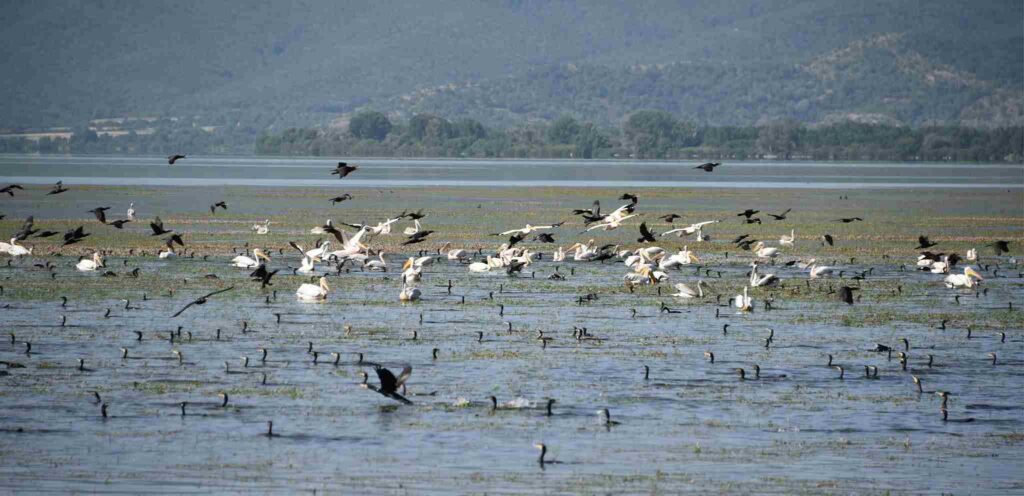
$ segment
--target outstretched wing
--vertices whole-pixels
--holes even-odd
[[[196,304],[196,301],[193,301],[189,303],[184,307],[170,317],[170,318],[174,318],[178,316],[192,306]]]
[[[200,299],[206,299],[215,295],[229,291],[234,289],[234,286],[232,286],[221,290],[215,291],[204,296]]]
[[[396,380],[396,387],[401,387],[408,379],[411,375],[412,371],[412,367],[409,365],[405,365],[402,371],[399,375]]]

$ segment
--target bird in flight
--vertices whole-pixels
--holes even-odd
[[[170,165],[174,165],[179,159],[183,159],[186,158],[186,155],[178,154],[174,154],[167,157],[168,163]]]
[[[659,217],[662,220],[669,223],[673,223],[675,221],[674,220],[682,218],[682,216],[674,213],[673,213],[671,214],[670,214]]]
[[[102,224],[106,224],[105,211],[110,209],[110,207],[98,207],[88,211],[94,214],[98,221],[102,223]]]
[[[5,193],[13,197],[15,189],[20,190],[25,189],[21,185],[17,184],[11,184],[1,189],[0,188],[0,193]]]
[[[333,175],[338,175],[340,180],[345,177],[354,171],[358,169],[358,166],[354,165],[349,166],[346,162],[339,162],[335,169],[330,173]]]
[[[225,289],[219,290],[205,295],[189,303],[173,315],[172,314],[171,318],[177,317],[189,308],[195,305],[202,305],[207,303],[208,299],[213,296],[222,293],[223,293],[231,290],[235,288],[232,286]]]
[[[656,242],[655,233],[648,228],[646,222],[642,222],[639,228],[640,236],[637,240],[637,242],[641,243]]]
[[[742,212],[737,214],[737,216],[743,216],[749,219],[755,214],[759,213],[761,211],[750,209],[746,209],[746,210]]]
[[[768,215],[776,220],[785,220],[787,216],[787,214],[793,209],[789,208],[785,210],[785,211],[778,215],[769,213]]]
[[[984,246],[991,246],[997,256],[1009,252],[1009,242],[1004,240],[998,240],[994,242]]]
[[[838,295],[839,300],[851,305],[854,303],[853,290],[859,290],[860,288],[846,286],[839,288]]]
[[[153,232],[152,236],[157,236],[173,232],[173,230],[164,229],[163,221],[157,216],[154,221],[149,224]]]
[[[837,219],[834,221],[845,223],[850,223],[858,221],[863,221],[863,219],[859,217],[853,217],[849,218],[843,218]]]
[[[713,162],[708,162],[695,167],[693,169],[699,169],[703,170],[707,172],[711,172],[717,167],[721,165],[721,163]]]
[[[407,240],[402,243],[402,245],[407,245],[419,243],[425,241],[426,237],[435,232],[431,230],[427,230],[425,231],[420,231],[410,236]]]
[[[375,372],[377,373],[380,383],[379,388],[369,384],[363,385],[368,389],[377,392],[382,395],[396,400],[408,405],[413,403],[397,392],[404,384],[408,379],[412,371],[412,367],[407,364],[397,378],[391,371],[379,365],[375,365]]]
[[[60,194],[69,190],[68,188],[64,188],[61,180],[55,183],[53,189],[46,195],[55,195]]]
[[[919,244],[916,249],[926,249],[937,245],[937,242],[931,242],[927,236],[921,236],[918,237]]]
[[[210,208],[211,214],[215,214],[217,208],[219,207],[225,210],[226,211],[228,207],[226,202],[224,201],[220,201],[210,206]]]
[[[342,202],[346,200],[351,200],[352,198],[351,194],[345,193],[345,194],[330,199],[329,201],[331,201],[332,205],[335,204]]]

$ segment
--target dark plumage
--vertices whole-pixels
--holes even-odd
[[[760,212],[759,210],[747,209],[746,210],[742,212],[737,214],[737,216],[743,216],[749,219],[754,215]]]
[[[993,250],[997,256],[1009,252],[1009,241],[999,240],[992,243],[984,246],[989,246],[993,248]]]
[[[916,249],[926,249],[937,245],[937,242],[931,242],[927,236],[921,236],[918,237],[919,244]]]
[[[163,222],[158,216],[149,224],[153,232],[150,236],[158,236],[170,233],[174,230],[168,230],[164,228]]]
[[[424,218],[427,214],[424,214],[422,209],[417,210],[419,211],[413,212],[403,212],[399,217],[404,217],[413,220],[419,220]]]
[[[253,280],[261,282],[261,289],[271,285],[270,281],[274,275],[278,273],[279,269],[268,272],[265,264],[261,264],[249,275]]]
[[[826,243],[830,246],[834,246],[834,238],[829,234],[824,234],[821,239],[823,240],[822,245],[826,244]]]
[[[210,206],[211,215],[215,213],[217,208],[219,207],[225,210],[226,211],[228,207],[225,201],[220,201]]]
[[[80,226],[75,229],[71,230],[65,232],[63,237],[64,239],[62,246],[65,246],[77,243],[81,241],[86,237],[90,236],[90,233],[84,233],[84,226]]]
[[[861,289],[847,286],[844,286],[839,289],[838,294],[839,300],[851,305],[854,303],[853,291]]]
[[[539,233],[535,238],[535,240],[544,243],[554,243],[556,242],[552,234],[548,233]]]
[[[93,213],[98,221],[106,225],[105,211],[110,209],[110,207],[98,207],[88,211],[88,212]]]
[[[333,175],[338,175],[340,180],[345,177],[354,171],[358,169],[358,166],[354,165],[349,166],[346,162],[339,162],[335,169],[330,173]]]
[[[68,191],[68,189],[63,187],[62,181],[58,181],[54,186],[52,190],[47,193],[47,195],[53,195],[60,194],[64,192]]]
[[[637,242],[641,243],[656,242],[656,233],[652,231],[647,227],[646,222],[642,222],[639,228],[640,236],[637,240]]]
[[[402,245],[407,245],[419,243],[425,241],[427,237],[435,231],[432,230],[428,230],[424,231],[420,231],[410,236],[407,240],[402,243]]]
[[[332,204],[336,204],[342,202],[346,200],[351,200],[352,198],[351,194],[346,193],[346,194],[332,198],[330,200]]]
[[[699,169],[703,170],[707,172],[712,172],[716,167],[721,165],[721,163],[712,162],[708,162],[694,167],[694,169]]]
[[[174,165],[178,160],[186,158],[186,155],[178,154],[174,154],[167,157],[169,166],[170,165]]]
[[[768,215],[776,220],[785,220],[787,216],[787,214],[793,209],[789,208],[785,210],[785,211],[778,215],[769,213]]]
[[[17,184],[11,184],[1,189],[0,188],[0,193],[5,193],[13,197],[15,189],[20,190],[25,189],[21,185]]]
[[[368,388],[382,395],[396,400],[408,405],[413,403],[397,392],[404,384],[411,374],[412,370],[411,366],[406,365],[397,378],[394,375],[391,371],[379,365],[375,365],[374,369],[380,382],[379,388],[369,384],[364,385]]]
[[[682,216],[674,213],[670,214],[659,217],[662,220],[669,223],[673,223],[676,219],[682,218]]]
[[[189,303],[184,307],[170,317],[172,318],[176,317],[194,305],[202,305],[206,303],[210,297],[222,293],[232,290],[234,288],[233,286],[228,288],[209,293]]]
[[[845,223],[850,223],[858,221],[863,221],[863,219],[859,217],[853,217],[849,218],[842,218],[834,220],[840,222]]]
[[[131,222],[131,220],[129,219],[121,219],[123,220],[118,220],[110,222],[109,225],[110,225],[118,229],[123,229],[124,224]]]

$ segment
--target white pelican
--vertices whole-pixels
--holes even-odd
[[[815,279],[819,277],[831,276],[833,272],[834,268],[827,266],[819,266],[815,263],[808,267],[810,279]]]
[[[631,215],[627,215],[620,218],[615,218],[606,222],[594,225],[586,229],[586,231],[590,231],[596,229],[601,229],[605,231],[617,229],[619,227],[621,227],[621,223],[625,220],[636,216],[639,214],[633,214]]]
[[[699,258],[695,255],[692,251],[688,250],[688,246],[684,246],[684,248],[677,253],[663,259],[659,264],[659,268],[663,269],[674,268],[678,267],[682,265],[687,265],[700,262]]]
[[[420,299],[421,295],[421,291],[417,287],[404,286],[401,291],[399,295],[400,301],[405,302],[416,301]]]
[[[409,266],[402,271],[401,277],[403,284],[409,284],[421,281],[422,268],[413,266]]]
[[[554,262],[564,262],[566,255],[566,253],[563,247],[558,247],[558,249],[552,253],[552,258]]]
[[[783,235],[780,237],[779,244],[782,246],[794,246],[795,238],[795,230],[791,228],[791,232],[789,236]]]
[[[76,268],[80,271],[94,271],[101,267],[104,267],[104,262],[102,258],[98,252],[94,252],[94,254],[91,259],[87,258],[83,258],[76,264]]]
[[[703,298],[704,294],[702,288],[704,284],[703,280],[698,280],[695,290],[683,283],[677,283],[674,287],[677,291],[677,293],[672,294],[672,296],[689,299],[694,298]]]
[[[330,246],[330,241],[326,241],[318,247],[305,252],[305,255],[315,260],[319,260],[323,258],[328,251]]]
[[[742,312],[749,312],[753,310],[753,301],[748,295],[748,288],[745,286],[743,289],[743,293],[736,296],[734,301],[734,305]]]
[[[301,266],[295,272],[302,274],[307,274],[315,272],[315,266],[314,261],[312,258],[304,256],[301,262]]]
[[[485,262],[476,262],[469,264],[468,269],[471,272],[478,272],[476,273],[489,272],[493,267],[492,257],[488,255]]]
[[[136,221],[135,216],[134,202],[131,202],[129,207],[126,213],[127,218],[132,221]]]
[[[5,252],[14,257],[32,254],[34,247],[30,245],[28,248],[17,244],[17,238],[12,238],[10,243],[0,243],[0,254]]]
[[[407,236],[411,236],[419,232],[421,228],[420,222],[418,220],[414,220],[414,226],[405,228],[403,234]]]
[[[978,257],[977,256],[977,250],[973,248],[970,248],[966,253],[966,260],[971,261],[977,261]]]
[[[773,274],[757,275],[757,269],[758,265],[755,261],[752,266],[749,283],[750,283],[750,287],[769,286],[778,282],[778,278]]]
[[[575,250],[573,257],[574,261],[590,261],[597,257],[599,253],[594,240],[590,239],[586,245],[576,243],[569,248],[569,252]]]
[[[984,278],[970,267],[964,267],[964,274],[952,274],[947,276],[944,281],[947,288],[969,288],[974,287],[976,283],[973,278],[977,278],[980,282]]]
[[[300,300],[313,301],[318,301],[326,299],[329,288],[326,277],[320,277],[318,285],[307,283],[302,284],[296,291],[296,295]]]
[[[165,250],[158,253],[158,258],[163,259],[170,258],[178,256],[171,246],[167,246]]]
[[[378,271],[387,272],[387,263],[384,257],[384,252],[380,252],[378,255],[378,260],[370,260],[364,263],[364,268],[373,271]]]
[[[257,248],[253,250],[253,258],[243,255],[236,256],[232,261],[233,267],[244,268],[257,268],[260,264],[259,260],[263,259],[269,262],[270,258],[261,249]]]
[[[777,257],[779,253],[779,249],[774,247],[766,247],[763,242],[760,241],[754,245],[753,249],[758,257],[763,258],[772,258]]]
[[[438,251],[438,255],[444,254],[448,260],[455,261],[465,261],[471,258],[467,250],[461,249],[453,249],[450,242],[446,242]]]
[[[525,235],[539,230],[546,229],[552,229],[556,226],[548,225],[550,226],[533,226],[528,224],[523,228],[510,230],[498,233],[503,236],[518,233]]]
[[[703,229],[697,229],[695,241],[697,242],[701,242],[710,241],[710,237],[704,234],[702,230]]]
[[[258,223],[253,224],[252,229],[255,233],[261,235],[265,235],[269,233],[269,224],[270,222],[268,218],[262,224]]]
[[[712,221],[708,221],[692,224],[686,227],[669,230],[660,234],[662,236],[673,234],[677,234],[677,237],[682,237],[684,234],[689,235],[700,232],[703,226],[720,222],[719,220],[714,220]]]

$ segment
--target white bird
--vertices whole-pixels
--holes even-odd
[[[126,213],[127,218],[132,221],[136,221],[135,216],[134,202],[131,202],[129,207]]]
[[[471,272],[481,273],[485,272],[489,272],[494,266],[492,261],[492,257],[488,255],[485,262],[476,262],[469,264],[468,269]]]
[[[831,276],[833,272],[834,268],[827,266],[819,266],[815,263],[816,264],[812,264],[808,267],[810,279],[815,279],[820,277]]]
[[[703,229],[698,229],[696,233],[697,235],[695,239],[695,241],[700,242],[710,241],[710,237],[704,234],[702,230]]]
[[[743,293],[736,296],[734,301],[734,305],[742,312],[749,312],[753,310],[753,301],[748,295],[748,288],[745,286],[743,289]]]
[[[384,252],[380,252],[378,255],[378,260],[370,260],[364,263],[364,268],[373,271],[378,271],[387,272],[387,263],[384,257]]]
[[[270,222],[268,218],[262,224],[258,223],[253,224],[252,229],[255,233],[261,235],[265,235],[269,233],[269,224]]]
[[[80,271],[94,271],[101,267],[104,267],[104,263],[102,258],[98,252],[94,252],[94,253],[91,259],[87,258],[83,258],[76,264],[76,268]]]
[[[977,261],[978,257],[977,254],[977,250],[973,248],[970,248],[966,253],[966,260],[971,261]]]
[[[414,219],[414,227],[408,227],[404,229],[403,234],[407,236],[411,236],[414,235],[420,231],[421,227],[419,220]]]
[[[533,226],[528,224],[523,228],[510,230],[499,233],[501,236],[510,235],[516,233],[520,233],[524,235],[529,234],[538,230],[548,229],[552,229],[556,226]]]
[[[0,242],[0,253],[6,253],[14,257],[32,254],[34,247],[30,245],[28,248],[17,244],[17,238],[11,238],[10,244]]]
[[[769,286],[778,282],[780,280],[773,274],[758,275],[757,272],[758,265],[755,261],[752,266],[749,282],[751,287]]]
[[[407,285],[413,283],[420,282],[421,280],[422,268],[414,266],[407,262],[405,267],[402,272],[401,277],[403,284]],[[410,258],[409,260],[410,262],[414,259]]]
[[[171,258],[177,256],[177,254],[172,247],[168,246],[163,251],[158,252],[158,258],[163,259]]]
[[[566,255],[566,253],[563,247],[558,247],[558,249],[552,253],[552,258],[554,262],[564,262]]]
[[[605,231],[617,229],[619,227],[621,227],[621,223],[625,220],[636,216],[639,214],[633,214],[631,215],[627,215],[620,218],[614,218],[608,221],[603,223],[597,224],[586,229],[586,231],[590,231],[596,229],[601,229]]]
[[[753,248],[757,256],[761,258],[773,258],[777,257],[779,253],[779,249],[774,247],[766,247],[763,242],[759,241]]]
[[[678,291],[671,296],[688,299],[695,298],[703,298],[704,294],[702,288],[705,283],[701,280],[698,280],[695,290],[683,283],[678,283],[673,287]]]
[[[984,278],[970,267],[964,267],[964,274],[950,274],[943,280],[947,288],[969,288],[974,287],[976,283],[973,278],[977,278],[980,282]]]
[[[700,263],[699,259],[692,251],[688,250],[688,246],[684,246],[684,248],[677,253],[663,259],[659,264],[659,268],[663,269],[674,268],[684,265],[688,265],[692,263]]]
[[[399,295],[400,301],[405,302],[416,301],[420,299],[421,295],[421,290],[415,287],[404,286],[401,291]]]
[[[329,289],[326,277],[320,277],[318,285],[307,283],[302,284],[296,291],[296,295],[300,300],[311,301],[320,301],[326,299]]]
[[[261,249],[257,248],[253,250],[253,258],[243,255],[239,255],[232,259],[232,263],[234,267],[243,268],[257,268],[260,264],[259,260],[263,259],[269,262],[270,258]]]
[[[301,266],[295,271],[301,274],[307,274],[311,273],[315,271],[315,263],[313,259],[304,255],[301,262]]]
[[[795,230],[791,229],[791,232],[789,236],[783,235],[780,237],[779,244],[782,246],[794,246],[795,238]]]
[[[720,220],[714,220],[712,221],[708,221],[692,224],[686,227],[669,230],[660,234],[662,236],[673,234],[677,234],[678,238],[684,235],[690,235],[699,232],[703,226],[720,222]]]
[[[569,252],[576,250],[572,258],[576,261],[590,261],[597,257],[599,253],[594,240],[590,239],[586,245],[580,243],[576,243],[569,248]]]

